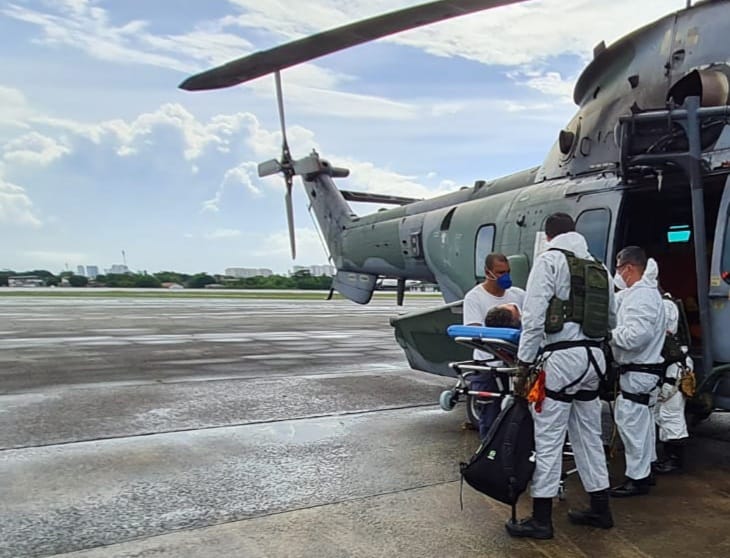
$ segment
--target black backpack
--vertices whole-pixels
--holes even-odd
[[[514,507],[520,495],[526,488],[531,479],[535,467],[534,436],[534,425],[527,401],[522,398],[512,397],[507,400],[506,405],[492,425],[485,439],[468,462],[460,464],[462,481],[466,481],[472,487],[490,497]]]
[[[666,333],[661,355],[664,361],[666,367],[674,363],[680,363],[684,364],[687,360],[687,354],[682,348],[682,346],[690,347],[691,339],[689,328],[683,303],[680,299],[676,299],[667,293],[665,293],[662,298],[672,301],[677,307],[679,316],[677,333],[673,334],[668,332]]]

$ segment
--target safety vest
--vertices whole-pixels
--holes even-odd
[[[563,300],[555,296],[551,298],[548,308],[545,323],[545,333],[555,333],[562,330],[565,322],[575,322],[580,324],[582,332],[589,338],[604,338],[609,332],[609,280],[607,271],[601,263],[592,259],[577,258],[573,252],[557,248],[549,248],[565,255],[569,267],[571,284],[569,299]]]

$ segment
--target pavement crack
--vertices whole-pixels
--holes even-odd
[[[407,405],[385,407],[374,409],[345,411],[310,415],[292,418],[274,418],[257,421],[250,421],[221,425],[199,426],[187,428],[173,429],[150,432],[143,432],[119,436],[104,436],[93,438],[29,445],[0,448],[0,454],[7,452],[34,449],[68,446],[105,441],[130,439],[180,433],[262,425],[266,424],[296,422],[328,418],[349,417],[360,415],[364,416],[376,413],[431,407],[438,407],[433,402]]]

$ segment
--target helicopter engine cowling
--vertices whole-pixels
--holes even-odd
[[[678,105],[682,105],[686,97],[695,96],[700,98],[701,106],[719,106],[726,105],[730,99],[730,67],[725,64],[720,64],[706,69],[699,70],[695,69],[686,74],[671,87],[667,95],[667,100],[672,100]]]

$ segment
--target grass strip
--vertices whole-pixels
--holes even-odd
[[[325,300],[328,293],[324,291],[281,291],[283,292],[252,290],[196,290],[192,291],[159,289],[155,290],[126,289],[104,290],[81,288],[70,290],[62,290],[47,288],[40,288],[36,290],[25,290],[19,291],[9,288],[1,288],[0,293],[0,298],[29,297],[59,297],[110,298],[202,298],[225,299],[273,299],[296,300]],[[376,300],[395,299],[395,292],[375,292],[372,298]],[[425,298],[442,299],[440,293],[407,293],[405,297],[412,296]],[[332,299],[339,300],[346,300],[343,296],[335,292]]]

